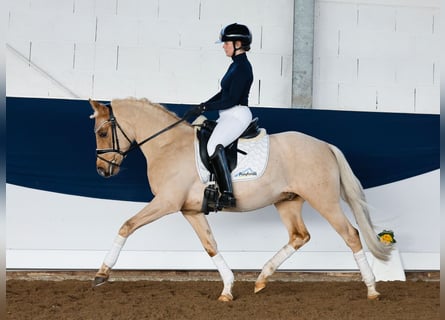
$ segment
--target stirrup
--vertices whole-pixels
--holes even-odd
[[[218,196],[219,192],[217,186],[216,188],[215,184],[211,184],[205,188],[201,210],[205,215],[208,215],[210,211],[211,212],[216,212],[218,209]]]
[[[232,193],[226,192],[224,191],[221,195],[218,200],[218,210],[220,210],[224,208],[232,208],[236,207],[236,199],[233,195]]]

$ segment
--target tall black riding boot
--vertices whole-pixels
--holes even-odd
[[[231,174],[228,165],[224,148],[221,144],[216,147],[216,149],[214,153],[210,159],[216,178],[217,183],[221,190],[221,195],[219,199],[218,205],[220,208],[227,207],[236,207],[236,200],[233,195],[233,190],[232,185]]]

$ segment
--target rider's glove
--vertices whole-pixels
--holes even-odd
[[[185,118],[197,117],[203,113],[206,109],[205,105],[202,102],[200,105],[192,107],[192,108],[187,111],[184,117]]]

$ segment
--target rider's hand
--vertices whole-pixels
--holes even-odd
[[[187,111],[184,117],[184,118],[197,117],[203,113],[206,109],[204,104],[202,102],[200,105],[192,107],[192,108]]]

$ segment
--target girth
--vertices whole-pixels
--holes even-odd
[[[247,139],[253,138],[258,136],[260,132],[260,129],[258,125],[258,118],[254,118],[251,122],[248,127],[241,135],[241,136],[225,148],[226,155],[230,171],[232,171],[236,168],[237,162],[237,152],[243,152],[240,150],[238,150],[238,141],[240,138]],[[206,119],[200,126],[200,128],[197,132],[197,136],[199,143],[199,147],[200,157],[202,162],[209,172],[213,172],[212,166],[210,164],[210,157],[207,152],[207,144],[212,132],[216,126],[217,122],[213,120]]]

